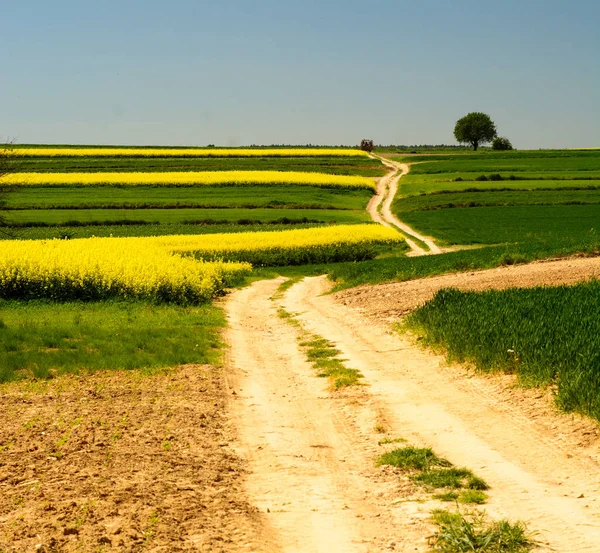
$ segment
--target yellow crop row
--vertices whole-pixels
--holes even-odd
[[[20,241],[0,241],[0,298],[48,298],[56,300],[91,299],[103,299],[111,297],[142,298],[158,301],[171,301],[179,303],[199,303],[208,301],[218,294],[237,277],[250,272],[250,264],[220,262],[204,263],[193,259],[171,254],[152,239],[89,238],[80,240]]]
[[[272,171],[205,171],[203,172],[108,172],[74,173],[15,173],[6,175],[0,179],[0,183],[17,186],[51,186],[74,185],[118,185],[177,186],[212,185],[283,184],[291,184],[327,187],[362,188],[375,189],[374,179],[360,176],[333,175],[323,173]]]
[[[321,228],[263,232],[256,232],[187,236],[163,236],[155,239],[173,252],[184,254],[192,254],[201,259],[227,259],[233,261],[246,261],[258,266],[276,266],[314,264],[347,261],[358,261],[373,258],[377,253],[375,246],[384,244],[389,245],[401,243],[404,239],[397,231],[380,225],[367,224],[363,225],[343,225]]]
[[[398,243],[403,239],[396,231],[377,225],[346,225],[331,227],[273,232],[255,232],[227,234],[113,238],[95,238],[68,240],[0,241],[0,298],[48,298],[56,300],[101,299],[112,297],[136,297],[159,301],[169,301],[181,303],[198,303],[210,300],[251,269],[250,263],[220,261],[224,259],[253,262],[259,265],[279,265],[372,258],[372,245]],[[197,257],[215,261],[196,260],[191,254]]]
[[[301,157],[324,156],[340,156],[345,157],[368,156],[367,152],[355,149],[329,148],[119,148],[111,147],[87,148],[13,148],[15,155],[25,157]]]
[[[361,224],[357,225],[340,225],[318,228],[275,231],[261,231],[255,232],[190,235],[161,236],[152,239],[170,251],[183,253],[224,254],[230,252],[266,250],[275,248],[294,249],[300,249],[310,247],[334,248],[341,244],[355,244],[379,242],[400,242],[404,239],[396,230],[375,224]]]

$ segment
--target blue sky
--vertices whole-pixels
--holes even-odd
[[[337,0],[229,0],[215,1],[165,0],[28,0],[24,2],[1,0],[0,35],[0,138],[35,143],[246,145],[280,143],[355,144],[367,136],[382,144],[454,143],[452,132],[455,121],[470,111],[486,111],[517,148],[600,146],[600,3],[596,0],[483,0]]]

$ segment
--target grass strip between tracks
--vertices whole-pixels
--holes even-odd
[[[298,329],[298,343],[303,350],[307,359],[318,372],[317,376],[330,379],[332,386],[336,389],[359,384],[362,375],[358,370],[346,367],[344,360],[340,358],[340,352],[333,343],[323,337],[305,330],[295,315],[289,312],[280,306],[278,310],[279,317]],[[286,280],[282,283],[271,299],[276,300],[282,298],[285,291],[295,284],[299,278]]]
[[[488,497],[485,491],[489,489],[488,484],[468,469],[455,467],[447,460],[437,455],[429,448],[417,448],[409,445],[386,452],[379,456],[376,464],[394,466],[407,473],[412,482],[425,488],[427,492],[436,492],[432,498],[444,502],[455,502],[456,510],[436,509],[432,511],[432,518],[438,529],[429,539],[433,551],[445,553],[459,553],[475,551],[483,553],[525,553],[531,550],[536,544],[524,523],[520,521],[512,522],[506,520],[490,521],[485,512],[471,511],[462,514],[459,504],[479,505],[485,503]],[[387,440],[391,443],[397,440]]]

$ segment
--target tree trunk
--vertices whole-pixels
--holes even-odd
[[[478,142],[476,141],[472,143],[473,147],[474,147],[474,151],[477,151],[478,147]]]

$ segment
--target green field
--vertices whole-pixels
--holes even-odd
[[[191,209],[187,208],[169,209],[62,209],[46,210],[42,209],[14,211],[10,213],[10,223],[15,226],[24,225],[75,226],[85,224],[101,225],[104,221],[107,224],[134,222],[145,222],[155,224],[227,224],[231,223],[244,224],[276,222],[303,223],[356,223],[369,222],[370,218],[367,212],[363,210],[352,211],[348,210],[314,209],[266,209],[262,208],[252,209],[227,208],[219,209]]]
[[[363,189],[343,189],[302,186],[189,187],[169,188],[146,186],[133,187],[121,186],[78,187],[67,186],[51,188],[17,188],[7,195],[7,209],[76,209],[123,208],[166,208],[170,207],[203,208],[294,208],[364,210],[371,196],[371,192]]]
[[[140,302],[84,302],[64,303],[0,301],[0,382],[21,378],[46,378],[66,372],[107,369],[127,369],[139,367],[162,367],[188,363],[214,363],[219,361],[220,330],[225,324],[222,310],[211,306],[187,308],[163,305],[151,307]]]
[[[445,347],[451,360],[473,362],[480,370],[489,371],[500,370],[516,373],[525,385],[557,385],[556,401],[564,410],[584,413],[600,421],[600,382],[598,368],[600,345],[600,283],[595,281],[569,287],[493,290],[481,293],[442,290],[426,305],[410,315],[407,320],[408,327],[423,335],[427,344]]]
[[[539,240],[582,239],[600,229],[600,151],[553,151],[497,152],[483,151],[478,153],[463,153],[455,155],[418,155],[397,157],[400,161],[412,163],[410,173],[400,181],[399,193],[392,208],[397,216],[423,234],[434,237],[443,245],[520,243]]]
[[[493,207],[456,208],[403,213],[402,217],[405,222],[422,232],[427,232],[447,244],[492,244],[533,241],[541,239],[568,237],[578,239],[600,231],[600,203],[590,205],[554,205],[548,206],[528,205]]]

